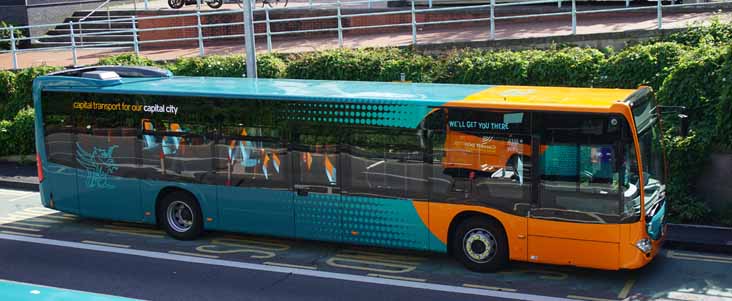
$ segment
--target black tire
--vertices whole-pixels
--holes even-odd
[[[195,240],[203,231],[203,219],[200,207],[196,199],[188,193],[181,191],[176,191],[168,194],[162,199],[158,211],[158,220],[160,224],[169,235],[180,240]]]
[[[208,2],[207,1],[207,5],[211,8],[215,9],[220,8],[223,4],[223,0],[216,0]]]
[[[508,263],[508,244],[505,232],[501,226],[496,222],[490,219],[479,216],[474,216],[463,221],[456,227],[452,237],[451,246],[453,256],[471,271],[484,273],[497,271],[503,267]],[[490,248],[486,248],[486,243],[491,244]]]
[[[186,0],[168,0],[168,6],[174,9],[179,9],[183,7],[184,5],[184,1]]]

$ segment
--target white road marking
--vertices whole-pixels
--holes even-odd
[[[37,194],[35,193],[30,193],[28,194],[11,199],[6,202],[13,202],[24,199],[29,197],[34,196]]]
[[[517,300],[538,301],[566,301],[570,299],[512,292],[505,292],[448,285],[418,282],[382,278],[303,269],[240,262],[218,259],[213,259],[141,250],[119,248],[56,240],[12,235],[0,234],[0,239],[14,241],[39,244],[94,251],[137,256],[149,258],[219,266],[241,269],[290,274],[313,277],[393,286],[474,295]]]

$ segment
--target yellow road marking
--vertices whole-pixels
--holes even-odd
[[[16,226],[12,226],[5,224],[0,224],[0,228],[4,228],[16,230],[25,231],[37,232],[40,231],[39,229],[31,228],[20,227]]]
[[[617,299],[612,299],[600,298],[583,296],[575,295],[568,295],[567,298],[582,300],[595,301],[617,301]]]
[[[290,250],[290,245],[275,242],[244,239],[227,239],[215,239],[211,241],[212,245],[204,245],[196,247],[197,251],[205,253],[222,254],[247,253],[253,253],[258,255],[250,255],[251,258],[263,259],[276,257],[276,252]]]
[[[18,211],[20,212],[16,212],[12,213],[12,214],[29,218],[40,217],[55,219],[66,220],[76,220],[76,218],[75,217],[71,217],[58,215],[52,215],[56,213],[46,214],[42,214],[30,212]]]
[[[38,224],[32,223],[24,222],[9,220],[0,219],[0,224],[5,224],[22,225],[35,227],[48,228],[51,226],[49,225]]]
[[[403,265],[404,264],[411,264],[416,265],[420,263],[418,262],[412,262],[404,260],[400,260],[384,258],[381,258],[373,256],[354,255],[344,254],[339,254],[335,257],[341,258],[366,260],[369,261],[374,261],[390,263],[399,264]]]
[[[267,265],[278,266],[294,268],[306,269],[313,270],[317,270],[317,267],[313,266],[307,266],[290,264],[273,262],[264,262],[263,264]]]
[[[630,291],[635,283],[636,280],[634,279],[630,279],[628,280],[627,280],[623,288],[618,295],[619,300],[620,299],[624,299],[627,297],[630,292]]]
[[[128,245],[118,244],[102,242],[86,240],[80,242],[84,243],[106,246],[124,248],[130,248],[130,246]]]
[[[59,223],[63,223],[63,221],[47,219],[40,216],[33,217],[19,216],[13,214],[9,214],[7,218],[5,218],[5,220],[12,221],[29,221],[47,223],[52,223],[54,224]]]
[[[164,238],[163,232],[161,231],[142,228],[125,227],[110,225],[104,225],[103,228],[95,228],[96,231],[107,232],[121,234],[133,235],[138,236],[152,238]]]
[[[195,253],[186,252],[178,251],[168,251],[168,253],[172,254],[181,255],[192,256],[208,258],[215,259],[219,258],[219,256],[210,255]]]
[[[667,254],[668,257],[676,259],[688,260],[708,262],[725,263],[732,264],[732,257],[714,256],[697,254],[689,253],[681,253],[673,251],[668,251]]]
[[[8,234],[12,235],[16,235],[33,237],[39,238],[44,236],[42,235],[26,233],[23,233],[11,231],[9,231],[2,230],[0,233]]]
[[[325,262],[329,265],[336,267],[377,272],[382,273],[388,273],[392,274],[399,273],[405,273],[413,271],[418,267],[414,265],[399,264],[370,260],[365,260],[346,258],[341,258],[338,256],[329,259]],[[344,262],[359,263],[372,266],[377,266],[390,267],[395,269],[385,269],[372,267],[368,267],[344,264],[337,262]]]
[[[499,291],[503,291],[514,292],[518,291],[516,289],[508,288],[497,287],[491,286],[487,286],[471,284],[465,283],[467,284],[463,284],[464,287],[472,288],[485,289]]]
[[[370,273],[366,276],[381,278],[409,281],[418,282],[426,282],[426,279],[417,278],[405,277],[389,275],[378,274],[372,273]]]

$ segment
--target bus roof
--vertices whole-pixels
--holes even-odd
[[[111,93],[165,95],[205,96],[233,98],[251,98],[281,100],[327,101],[349,101],[368,102],[372,101],[402,103],[419,103],[432,106],[485,107],[520,107],[528,109],[535,107],[559,107],[608,109],[615,103],[624,101],[637,90],[628,89],[574,88],[562,87],[508,86],[382,82],[313,80],[281,79],[261,79],[175,76],[164,78],[123,78],[115,85],[95,85],[93,79],[65,76],[43,76],[45,90],[80,91]],[[69,83],[71,78],[85,83],[77,86]]]

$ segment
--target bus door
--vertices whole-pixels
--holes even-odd
[[[528,260],[535,262],[612,269],[617,268],[619,257],[621,195],[619,191],[619,181],[617,143],[620,139],[621,123],[620,117],[597,114],[536,113],[535,123],[541,146],[535,185],[538,191],[538,202],[531,210],[528,225]]]
[[[338,140],[335,131],[328,131],[308,132],[294,129],[291,157],[294,172],[292,187],[294,192],[295,234],[297,238],[314,240],[333,241],[340,241],[342,237],[342,213],[340,173],[341,171],[339,159]]]

